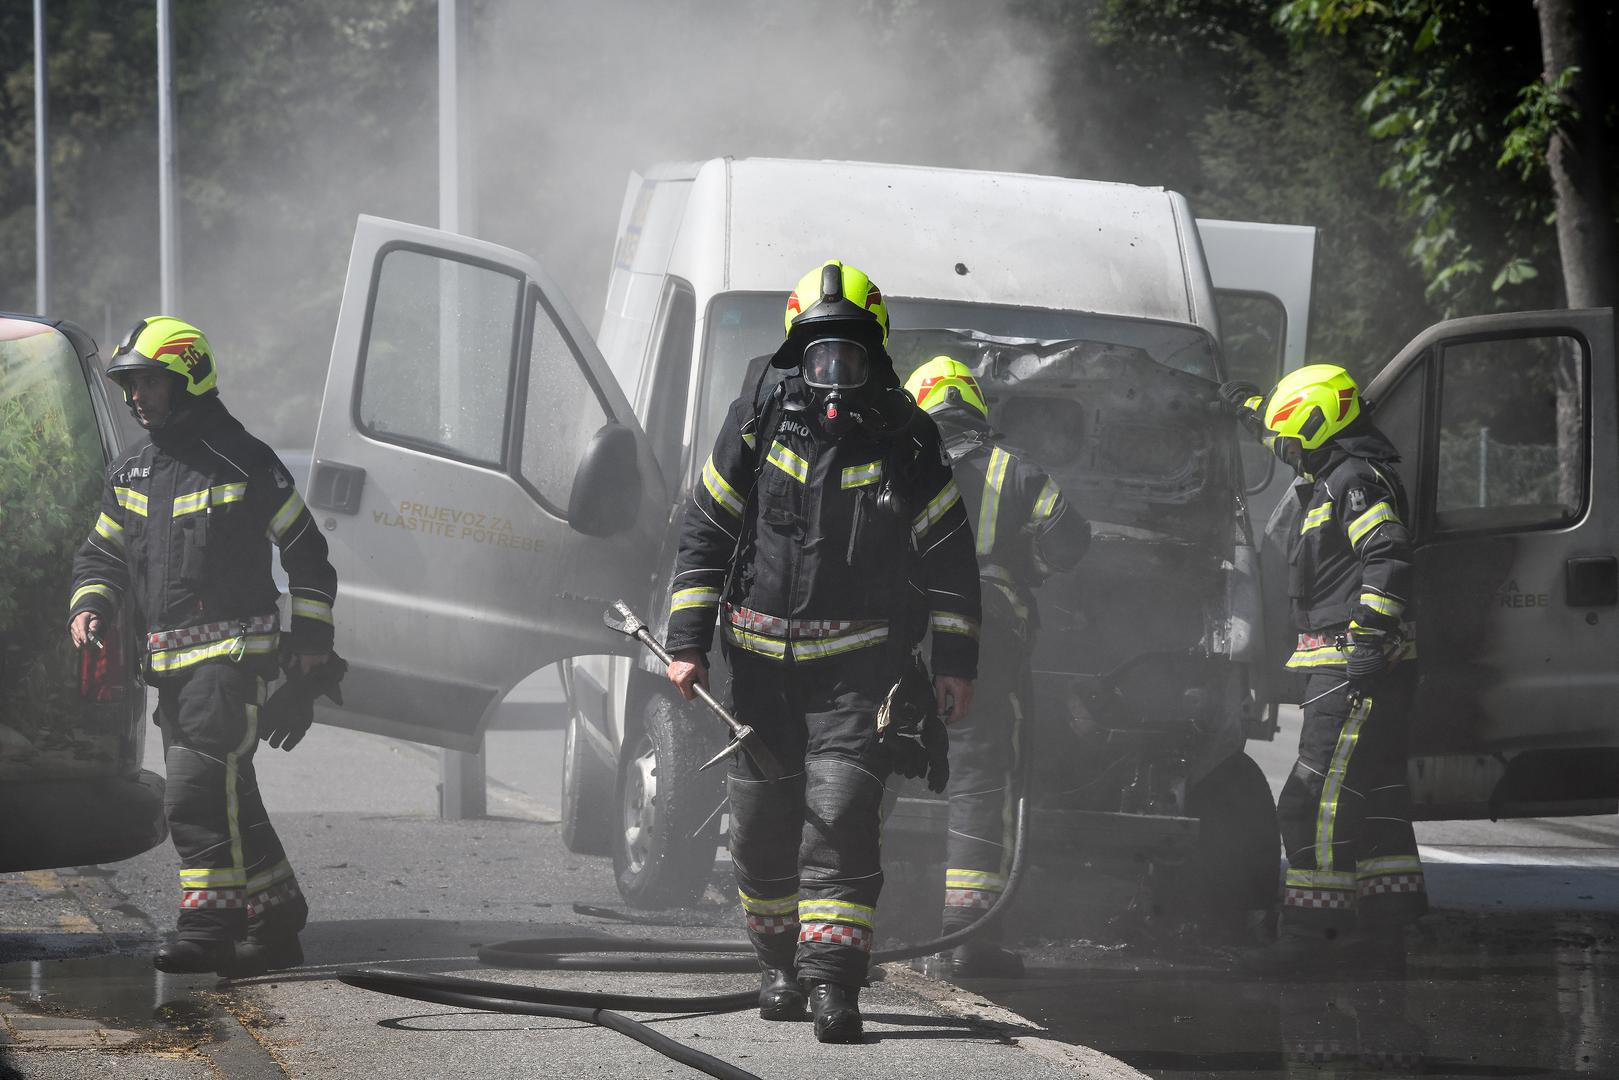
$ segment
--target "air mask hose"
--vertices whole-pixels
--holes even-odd
[[[759,1080],[752,1074],[665,1037],[644,1024],[609,1010],[664,1014],[735,1012],[758,1006],[758,991],[680,997],[568,990],[441,975],[426,975],[365,968],[338,976],[345,984],[397,997],[476,1010],[551,1017],[589,1023],[620,1032],[692,1068],[726,1080]],[[503,941],[478,949],[479,962],[493,966],[527,969],[709,973],[753,973],[759,970],[753,947],[747,940],[668,940],[584,934]],[[1033,759],[1033,723],[1026,723],[1014,778],[1016,801],[1011,861],[1004,890],[976,922],[932,940],[873,953],[873,964],[901,961],[946,950],[966,942],[1001,919],[1021,887],[1027,861],[1030,820],[1029,781]],[[708,954],[700,959],[676,960],[678,954]]]

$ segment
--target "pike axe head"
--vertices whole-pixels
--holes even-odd
[[[705,770],[730,756],[739,750],[745,753],[766,780],[778,780],[785,774],[778,759],[751,727],[744,725],[724,748],[700,768]]]
[[[611,607],[603,612],[603,622],[609,628],[633,639],[647,626],[634,613],[623,600],[616,600]]]

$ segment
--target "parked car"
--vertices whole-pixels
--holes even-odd
[[[124,624],[106,638],[103,650],[81,656],[70,644],[66,628],[72,558],[98,513],[104,476],[111,463],[141,436],[121,402],[110,402],[94,340],[75,324],[28,315],[0,314],[0,822],[4,822],[0,872],[119,861],[164,841],[163,778],[140,768],[147,728],[143,721],[144,688],[126,677],[123,660],[134,652],[133,626]]]

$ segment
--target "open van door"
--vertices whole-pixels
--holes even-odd
[[[1412,721],[1413,795],[1422,818],[1611,813],[1619,808],[1619,727],[1612,708],[1619,689],[1619,499],[1612,481],[1619,470],[1613,312],[1602,310],[1515,313],[1454,320],[1431,327],[1406,347],[1367,388],[1374,420],[1402,452],[1400,473],[1409,491],[1415,547],[1414,603],[1420,686]]]
[[[322,709],[324,722],[462,750],[474,750],[494,706],[522,678],[567,656],[629,651],[630,642],[605,628],[600,613],[612,597],[645,595],[667,518],[668,498],[644,437],[621,390],[561,292],[532,259],[497,245],[364,215],[358,221],[314,447],[307,500],[330,545],[339,580],[336,647],[349,663],[342,709]]]

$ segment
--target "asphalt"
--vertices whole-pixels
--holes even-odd
[[[305,969],[231,984],[211,977],[166,977],[151,970],[148,954],[174,909],[177,861],[168,845],[114,866],[0,877],[0,1057],[13,1076],[85,1076],[357,1078],[379,1076],[537,1077],[640,1077],[695,1074],[616,1034],[571,1022],[466,1011],[385,997],[339,984],[336,974],[362,965],[595,989],[691,994],[746,989],[748,976],[493,972],[475,960],[477,946],[577,924],[605,925],[575,913],[573,903],[620,908],[609,861],[566,853],[556,828],[554,731],[544,731],[555,694],[543,690],[511,703],[506,723],[530,728],[491,734],[491,817],[468,822],[437,819],[437,753],[372,736],[317,727],[291,756],[260,747],[259,773],[268,806],[314,909],[304,939]],[[651,1018],[657,1030],[765,1077],[1134,1077],[1141,1074],[1081,1045],[1058,1039],[1002,1006],[899,968],[865,991],[866,1045],[821,1046],[805,1023],[767,1023],[748,1013]],[[635,932],[736,938],[736,913],[729,899],[712,889],[702,908],[670,919],[683,925]]]

